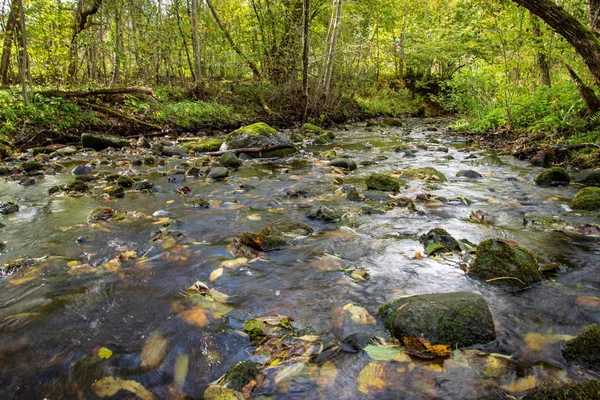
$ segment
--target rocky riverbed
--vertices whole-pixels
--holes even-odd
[[[565,386],[573,393],[598,394],[600,335],[596,324],[600,323],[600,200],[598,172],[535,167],[510,157],[473,150],[441,120],[393,119],[338,127],[328,132],[310,124],[293,131],[279,131],[260,123],[217,138],[190,137],[132,141],[85,134],[82,147],[38,148],[0,164],[0,262],[0,392],[3,398],[261,398],[439,398],[456,399],[547,398]]]

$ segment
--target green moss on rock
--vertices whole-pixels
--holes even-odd
[[[113,218],[117,215],[116,211],[111,208],[107,207],[97,207],[92,210],[89,215],[87,219],[88,223],[95,223],[103,221],[107,221]]]
[[[273,137],[277,134],[277,130],[271,127],[265,123],[260,122],[254,124],[248,125],[238,129],[232,132],[227,135],[226,140],[228,142],[238,136],[244,135],[253,136],[262,136]]]
[[[321,135],[326,132],[325,131],[325,130],[316,125],[308,123],[306,123],[300,127],[300,131],[303,135],[308,136],[317,136]]]
[[[460,252],[461,250],[459,243],[445,230],[441,228],[434,228],[427,233],[419,237],[419,240],[425,248],[425,254],[428,256],[446,252]]]
[[[43,169],[44,167],[45,166],[41,163],[36,161],[29,161],[22,163],[21,168],[24,172],[29,173],[38,171]]]
[[[574,339],[566,343],[565,347],[563,349],[563,356],[569,361],[580,363],[597,372],[600,372],[600,329],[596,323],[588,326]]]
[[[50,154],[56,151],[55,150],[55,149],[47,147],[36,147],[31,149],[31,153],[34,157],[35,156],[39,154]]]
[[[385,118],[383,121],[384,124],[388,126],[397,127],[402,127],[403,125],[403,123],[400,119],[396,118]]]
[[[83,192],[87,192],[89,189],[88,185],[84,182],[80,180],[74,180],[76,181],[70,183],[66,185],[66,190],[69,191],[78,192],[82,193]]]
[[[570,206],[574,209],[579,210],[595,211],[600,210],[600,188],[591,186],[581,189],[573,199]]]
[[[401,176],[404,177],[423,179],[430,180],[435,180],[441,182],[447,182],[447,179],[444,174],[435,169],[436,168],[427,167],[426,168],[414,169],[409,169],[401,171]]]
[[[98,151],[106,149],[110,147],[118,149],[128,146],[129,142],[126,140],[110,136],[100,135],[89,133],[84,133],[81,138],[82,147],[87,148],[93,149]]]
[[[251,361],[245,360],[239,362],[226,373],[222,380],[221,386],[241,392],[246,385],[257,378],[261,374],[260,365]]]
[[[471,265],[468,271],[469,275],[486,281],[496,279],[489,283],[507,288],[517,289],[529,286],[542,280],[542,276],[537,259],[533,253],[526,249],[508,241],[501,239],[489,239],[479,244],[474,261]]]
[[[535,184],[542,186],[553,186],[568,185],[570,182],[570,177],[568,172],[564,168],[560,167],[553,167],[544,171],[538,175],[535,179]]]
[[[257,233],[244,232],[241,237],[240,242],[244,245],[259,251],[271,251],[283,248],[287,243],[287,241],[283,235],[282,232],[275,228],[271,227],[268,227]]]
[[[574,383],[558,387],[550,387],[552,386],[536,388],[523,397],[523,400],[585,400],[600,399],[600,382],[591,380],[589,381]]]
[[[218,138],[208,138],[204,139],[195,141],[190,141],[180,146],[182,148],[190,152],[205,152],[218,151],[223,143],[223,140]]]
[[[445,345],[451,348],[471,346],[477,344],[485,344],[495,339],[495,331],[492,315],[486,302],[480,295],[466,292],[455,292],[457,293],[429,294],[405,297],[396,300],[383,306],[379,310],[379,315],[392,335],[402,341],[406,337],[415,338],[424,338],[428,343]]]
[[[398,192],[400,189],[400,181],[396,178],[386,174],[380,173],[376,173],[368,176],[365,181],[367,188],[372,190],[376,190],[390,192]]]

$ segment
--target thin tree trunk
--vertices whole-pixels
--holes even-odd
[[[121,67],[123,55],[123,43],[121,23],[121,11],[119,5],[120,5],[118,0],[115,0],[115,53],[113,70],[112,83],[113,85],[119,81],[121,72]]]
[[[585,84],[583,81],[569,65],[565,64],[571,78],[574,82],[589,111],[594,115],[600,110],[600,99],[596,95],[593,89]]]
[[[191,0],[191,5],[192,39],[192,43],[194,63],[194,82],[196,87],[199,86],[202,78],[201,63],[200,41],[199,37],[198,8],[198,0]]]
[[[306,122],[308,111],[309,81],[308,79],[309,57],[309,45],[310,11],[310,0],[303,0],[303,53],[302,57],[303,65],[302,75],[303,87],[303,113],[302,120]]]
[[[323,96],[326,104],[329,97],[331,81],[335,56],[336,46],[338,36],[340,27],[343,0],[337,0],[337,8],[336,15],[331,38],[331,44],[329,50],[327,65],[325,73],[323,92]]]
[[[10,64],[13,39],[16,27],[17,15],[19,13],[18,0],[13,0],[11,3],[6,26],[4,33],[4,40],[1,60],[0,69],[0,74],[3,87],[9,84],[8,78],[8,73]]]
[[[84,6],[84,0],[79,0],[78,5],[78,9],[75,15],[75,21],[71,38],[70,51],[70,62],[68,70],[69,79],[72,83],[75,78],[77,72],[79,60],[78,53],[77,36],[88,27],[87,23],[89,18],[97,13],[102,3],[102,0],[93,0],[92,4],[87,10]]]
[[[537,47],[536,62],[538,69],[542,85],[550,87],[551,85],[550,70],[548,60],[546,54],[542,49],[543,48],[542,37],[539,20],[537,16],[530,14],[531,18],[532,27],[532,31]]]
[[[22,0],[18,0],[19,16],[21,35],[22,41],[21,45],[22,49],[21,66],[21,82],[23,98],[25,105],[29,104],[29,97],[27,91],[27,83],[29,79],[30,75],[29,66],[29,60],[27,46],[27,39],[25,17],[23,2]]]
[[[179,1],[177,0],[175,2],[175,10],[178,29],[181,37],[183,46],[188,64],[190,70],[192,75],[193,81],[196,82],[196,78],[194,70],[194,66],[190,55],[187,42],[186,37],[181,26],[181,18],[179,12]]]
[[[205,0],[215,20],[223,33],[230,44],[232,48],[245,62],[259,80],[261,79],[261,73],[251,60],[247,58],[233,40],[227,29],[222,22],[213,5],[211,0]]]
[[[600,33],[600,0],[588,0],[588,8],[589,22],[593,32],[598,36]]]

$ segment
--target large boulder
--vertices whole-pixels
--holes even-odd
[[[511,241],[502,239],[489,239],[479,244],[474,260],[468,271],[469,275],[489,282],[489,283],[507,288],[518,289],[529,286],[542,280],[542,276],[537,259],[533,253]]]
[[[110,147],[112,148],[119,149],[125,147],[129,145],[129,141],[122,139],[110,136],[101,135],[89,133],[84,133],[81,138],[82,147],[87,148],[93,149],[98,151],[106,149]]]
[[[540,186],[554,186],[569,185],[570,181],[570,177],[568,172],[564,168],[560,167],[552,167],[540,173],[535,179],[535,183]]]
[[[570,361],[579,363],[597,372],[600,372],[600,329],[596,323],[588,326],[574,339],[566,343],[562,351],[565,358]]]
[[[471,346],[477,344],[485,344],[495,339],[495,330],[491,312],[485,300],[480,295],[466,292],[457,292],[441,294],[429,294],[403,297],[379,308],[379,314],[387,328],[393,336],[402,341],[406,338],[421,338],[433,345],[445,345],[451,348]]]
[[[593,186],[600,187],[600,170],[590,169],[582,171],[575,177],[575,182],[587,186]]]
[[[387,174],[380,173],[376,173],[368,176],[365,181],[367,188],[372,190],[376,190],[388,192],[398,192],[400,189],[400,182],[398,179]]]
[[[224,151],[232,149],[253,148],[266,148],[276,146],[290,146],[286,148],[260,153],[260,156],[264,158],[275,157],[281,157],[295,153],[297,149],[288,135],[281,133],[264,123],[257,123],[240,128],[228,134],[223,144],[220,149]]]
[[[578,210],[582,210],[595,211],[600,210],[600,187],[593,187],[592,186],[581,189],[573,199],[571,203],[571,208]]]

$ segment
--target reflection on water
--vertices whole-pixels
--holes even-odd
[[[457,351],[444,362],[421,361],[407,357],[394,361],[373,360],[367,353],[336,353],[320,362],[266,369],[269,383],[258,392],[276,398],[503,398],[505,393],[522,393],[544,380],[578,378],[577,368],[566,366],[559,351],[563,339],[590,323],[600,323],[599,241],[523,225],[523,219],[530,215],[549,216],[572,224],[598,222],[596,217],[575,215],[565,207],[577,188],[537,188],[532,181],[538,170],[507,157],[505,167],[470,166],[465,145],[437,132],[426,132],[416,121],[410,135],[397,128],[366,131],[358,125],[339,133],[331,146],[309,146],[292,159],[248,161],[224,183],[188,177],[184,184],[210,203],[209,209],[186,207],[186,197],[176,192],[183,184],[171,184],[152,167],[133,167],[162,189],[154,193],[127,193],[124,199],[106,200],[97,195],[76,198],[47,196],[48,187],[72,180],[66,173],[40,178],[35,186],[25,188],[13,182],[0,182],[0,201],[17,201],[22,210],[3,217],[2,239],[8,246],[0,261],[14,260],[25,254],[38,262],[0,281],[0,390],[3,398],[93,398],[100,393],[91,386],[106,376],[140,383],[140,388],[116,391],[119,398],[135,392],[140,397],[173,398],[183,394],[200,399],[206,387],[240,360],[262,361],[240,329],[248,318],[264,315],[289,315],[298,329],[308,328],[335,343],[358,331],[386,338],[382,325],[351,317],[349,310],[363,310],[375,316],[379,306],[401,295],[441,292],[468,291],[483,294],[493,311],[498,339],[480,350]],[[558,262],[561,273],[525,291],[510,294],[465,277],[459,257],[435,259],[415,256],[424,250],[416,237],[435,227],[443,227],[455,237],[477,243],[493,236],[513,239],[533,250],[542,262]],[[413,198],[425,192],[457,201],[417,203],[418,213],[399,207],[382,214],[365,215],[358,212],[364,204],[347,201],[337,190],[336,179],[364,190],[364,177],[373,172],[393,172],[407,168],[434,167],[450,178],[448,184],[411,179],[401,194]],[[233,239],[251,231],[295,221],[309,223],[316,233],[293,240],[289,247],[244,260],[234,253]],[[230,297],[226,303],[196,304],[184,291],[198,279]],[[359,169],[343,177],[318,156],[319,152],[333,148],[356,159]],[[142,213],[142,217],[96,224],[86,222],[90,210],[98,206]],[[305,219],[306,209],[318,203],[338,208],[347,215],[341,222],[330,224]],[[460,169],[475,169],[484,177],[473,181],[454,177]],[[371,279],[357,282],[345,270],[366,268]],[[490,223],[474,223],[468,216],[476,209],[490,216]],[[394,151],[401,143],[416,147],[415,159]],[[183,161],[174,159],[157,169],[166,172]],[[168,212],[169,217],[150,217],[159,209]],[[77,155],[75,161],[95,160],[91,155]],[[310,194],[289,197],[288,192]],[[125,159],[123,153],[107,157]],[[113,170],[101,165],[97,171]],[[448,152],[437,150],[448,145]]]

